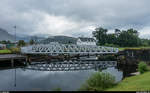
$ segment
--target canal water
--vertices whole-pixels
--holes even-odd
[[[89,70],[73,71],[40,71],[32,70],[21,68],[18,68],[14,69],[10,69],[0,70],[0,91],[51,91],[56,89],[59,88],[63,91],[74,91],[78,90],[93,73],[97,71],[93,70]],[[107,72],[111,74],[116,77],[116,82],[117,82],[121,81],[123,77],[123,72],[121,71],[117,71],[119,70],[113,67],[112,68],[108,68],[104,70],[101,71],[106,72]]]

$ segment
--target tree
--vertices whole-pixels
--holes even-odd
[[[117,36],[116,38],[115,34],[107,34],[107,38],[105,39],[108,41],[105,41],[109,44],[118,44],[116,43],[117,41]]]
[[[9,41],[4,40],[2,41],[0,41],[0,43],[5,44],[10,44],[12,43],[8,40]]]
[[[122,32],[118,29],[115,29],[115,35],[117,38],[120,34]]]
[[[92,32],[93,36],[99,41],[97,43],[100,45],[104,45],[107,41],[107,32],[108,30],[101,27],[97,28],[96,28],[94,32],[93,30],[93,34]]]
[[[19,46],[25,46],[27,44],[23,41],[25,40],[19,40],[18,45]]]
[[[4,40],[0,42],[3,44],[7,44],[7,42],[8,41]]]
[[[131,47],[140,46],[141,45],[141,41],[139,37],[138,36],[138,32],[137,31],[132,29],[128,29],[127,31],[123,30],[118,37],[118,42],[117,42],[119,46],[124,47]]]
[[[122,31],[118,29],[115,29],[115,33],[109,34],[107,32],[108,30],[101,27],[97,28],[96,28],[94,32],[93,30],[93,38],[94,36],[97,40],[98,45],[107,45],[105,44],[109,45],[110,44],[115,45],[119,45],[121,47],[135,47],[144,45],[145,46],[150,45],[150,40],[144,40],[144,42],[141,41],[143,40],[139,38],[139,33],[138,31],[133,29],[133,28],[126,30],[122,30]]]
[[[11,44],[11,43],[8,39],[7,44]]]
[[[29,43],[31,44],[29,45],[33,45],[35,43],[33,39],[31,39]]]

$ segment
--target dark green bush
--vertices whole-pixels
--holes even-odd
[[[148,67],[146,63],[142,62],[141,61],[138,65],[138,70],[140,73],[141,74],[142,74],[147,71],[148,71]]]
[[[115,56],[113,55],[103,55],[105,56],[100,56],[99,55],[98,60],[103,61],[113,61],[117,60]]]
[[[88,79],[84,85],[82,85],[82,87],[78,90],[89,91],[102,91],[107,88],[113,87],[115,84],[115,77],[108,73],[97,72],[95,73]]]

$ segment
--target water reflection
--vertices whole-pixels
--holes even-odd
[[[67,91],[71,90],[75,90],[79,89],[84,82],[90,77],[92,73],[96,72],[95,70],[91,70],[77,71],[57,71],[53,72],[49,71],[43,71],[29,70],[25,70],[22,68],[15,68],[17,69],[0,70],[0,90],[5,91],[16,91],[14,90],[21,91],[35,90],[38,91],[46,91],[53,90],[57,88],[61,88],[63,90]],[[120,71],[119,71],[113,67],[102,71],[104,72],[108,72],[115,76],[116,78],[116,82],[120,81],[122,79],[123,73]],[[16,76],[15,78],[15,74],[16,72]],[[16,87],[15,85],[16,83]]]

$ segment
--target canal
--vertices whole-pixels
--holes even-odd
[[[95,69],[91,70],[71,71],[43,71],[24,69],[27,67],[21,67],[17,68],[13,68],[5,69],[0,70],[0,91],[51,91],[56,89],[59,88],[63,91],[74,91],[78,90],[93,73],[97,71],[93,70]],[[114,67],[111,67],[101,71],[103,72],[107,72],[111,74],[116,77],[116,82],[118,82],[122,80],[123,76],[123,72]]]

